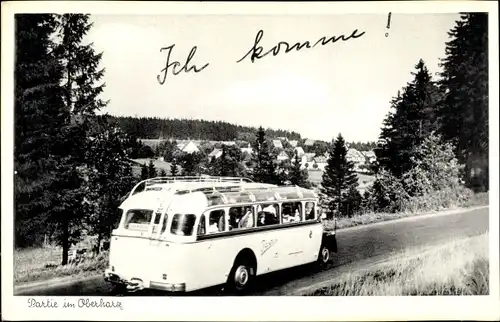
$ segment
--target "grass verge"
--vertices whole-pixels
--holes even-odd
[[[381,296],[416,295],[420,296],[427,295],[489,295],[489,268],[488,233],[478,236],[452,240],[442,245],[433,247],[425,251],[421,249],[408,250],[394,257],[387,262],[371,269],[361,272],[348,274],[330,286],[319,289],[305,295],[314,296],[318,295],[335,296]]]
[[[108,252],[101,252],[98,256],[86,259],[76,264],[60,265],[62,253],[61,247],[45,247],[41,248],[36,248],[15,250],[14,255],[14,285],[18,285],[38,281],[48,280],[54,278],[58,278],[68,276],[80,277],[102,273],[108,264]]]
[[[338,218],[336,221],[336,228],[340,229],[386,221],[402,218],[427,214],[433,211],[451,210],[454,209],[471,207],[485,205],[489,205],[489,199],[487,191],[486,193],[478,193],[457,204],[450,204],[445,207],[439,206],[413,207],[405,209],[406,211],[394,213],[374,213],[372,212],[355,215],[352,217],[348,217]],[[326,230],[333,230],[335,226],[335,222],[332,220],[324,220],[324,225]]]

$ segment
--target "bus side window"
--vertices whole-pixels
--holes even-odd
[[[261,211],[258,212],[257,226],[265,226],[270,225],[279,224],[279,208],[278,204],[262,204],[261,207]]]
[[[202,216],[201,216],[198,228],[198,236],[207,234],[206,233],[206,225],[205,216],[203,213]]]
[[[208,233],[212,233],[221,232],[225,230],[225,211],[221,209],[222,210],[215,210],[210,212],[209,217],[209,226],[207,232]]]
[[[282,206],[282,223],[298,222],[302,221],[302,217],[301,204],[300,202],[296,202],[290,203],[291,202],[287,203],[283,203]]]
[[[316,216],[315,207],[313,202],[306,202],[305,209],[305,220],[314,220]]]
[[[229,230],[233,229],[246,228],[250,228],[254,226],[254,210],[252,206],[242,206],[238,207],[231,207],[229,210]]]

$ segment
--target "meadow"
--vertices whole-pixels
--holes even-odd
[[[388,296],[427,295],[489,295],[489,266],[488,233],[473,237],[457,238],[440,245],[425,249],[420,248],[410,249],[393,256],[389,261],[372,268],[347,274],[330,285],[316,290],[306,295],[313,296]]]

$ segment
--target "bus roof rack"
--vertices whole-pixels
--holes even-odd
[[[237,184],[250,183],[254,183],[254,181],[248,178],[242,177],[213,176],[202,175],[200,176],[168,176],[151,178],[143,180],[134,186],[129,195],[133,195],[136,190],[142,185],[144,185],[144,190],[149,186],[161,184],[188,183],[213,183],[215,188],[215,183],[232,183]]]

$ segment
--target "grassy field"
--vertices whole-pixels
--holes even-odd
[[[434,247],[429,250],[416,249],[403,252],[388,262],[377,267],[357,273],[352,273],[343,277],[332,285],[324,287],[306,295],[313,296],[317,295],[338,296],[364,296],[368,295],[377,296],[420,295],[489,295],[489,268],[488,233],[478,236],[453,240],[443,245]]]
[[[43,247],[37,248],[23,249],[14,251],[14,284],[20,284],[60,277],[69,276],[79,276],[91,275],[103,272],[108,264],[108,256],[107,252],[103,252],[96,257],[86,259],[82,262],[78,264],[69,264],[64,266],[60,266],[62,258],[62,251],[60,247]]]

